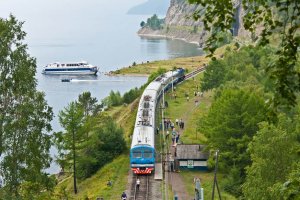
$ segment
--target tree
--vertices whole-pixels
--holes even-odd
[[[219,87],[219,86],[226,81],[224,81],[225,77],[225,70],[226,66],[223,60],[215,60],[215,61],[211,61],[204,72],[204,75],[202,79],[201,80],[201,91],[207,91],[211,89]]]
[[[111,91],[108,97],[104,98],[102,101],[102,103],[108,106],[108,107],[113,106],[118,106],[122,104],[122,98],[120,93],[118,90],[117,92]]]
[[[155,30],[161,29],[161,25],[165,22],[164,21],[163,19],[159,19],[157,15],[155,13],[153,16],[147,19],[147,21],[146,25],[152,29]]]
[[[140,24],[141,27],[143,28],[146,24],[143,20]]]
[[[167,70],[164,68],[159,67],[157,71],[152,73],[151,74],[148,78],[147,83],[147,84],[144,85],[146,86],[155,79],[159,76],[163,74],[164,72],[165,74]]]
[[[0,163],[0,173],[3,177],[5,181],[5,185],[4,190],[7,196],[0,198],[9,199],[19,199],[23,196],[20,192],[22,184],[27,183],[31,185],[31,189],[35,191],[36,195],[50,189],[47,185],[48,175],[43,171],[50,166],[51,159],[49,152],[51,145],[50,137],[47,133],[51,131],[51,127],[50,122],[53,116],[52,109],[48,106],[43,93],[37,91],[36,88],[37,83],[35,78],[36,68],[36,60],[27,53],[27,45],[22,43],[26,34],[22,29],[22,22],[18,22],[14,16],[11,16],[7,19],[0,19],[0,115],[0,156],[2,157]]]
[[[95,97],[91,97],[91,93],[89,92],[84,92],[78,96],[78,107],[79,105],[82,109],[84,113],[84,121],[83,132],[87,133],[86,134],[86,139],[88,139],[90,133],[93,125],[95,122],[95,117],[99,112],[100,114],[101,108],[102,106],[96,102],[98,101]]]
[[[284,198],[284,199],[291,200],[296,200],[300,198],[300,187],[299,189],[300,181],[300,163],[299,161],[293,165],[295,166],[289,175],[289,176],[288,180],[282,185],[281,189],[281,193]]]
[[[220,149],[220,169],[229,174],[229,175],[232,180],[230,184],[235,187],[230,187],[230,185],[226,185],[226,189],[238,197],[241,193],[241,189],[235,186],[243,182],[245,177],[245,167],[250,164],[250,157],[246,150],[249,143],[258,129],[257,123],[263,121],[265,118],[266,109],[262,97],[254,91],[244,89],[244,88],[238,89],[224,89],[221,94],[212,104],[207,115],[199,120],[200,130],[208,139],[208,144],[211,149]]]
[[[60,154],[60,158],[66,164],[71,161],[73,168],[74,190],[75,195],[77,193],[76,174],[76,167],[77,153],[80,143],[82,143],[82,128],[84,120],[84,113],[80,106],[79,106],[77,102],[71,102],[65,109],[59,112],[59,121],[61,125],[65,130],[65,132],[61,132],[55,133],[55,143],[58,148]],[[66,166],[62,166],[63,168]]]
[[[132,89],[128,92],[124,93],[123,98],[123,102],[128,104],[132,102],[140,95],[141,92],[142,91],[137,88],[133,88],[135,89]]]
[[[201,90],[204,91],[220,87],[223,84],[225,84],[230,81],[234,81],[238,85],[253,85],[253,82],[262,86],[265,86],[266,91],[273,91],[273,86],[270,81],[265,74],[264,70],[267,67],[268,63],[266,63],[266,57],[268,57],[268,61],[273,60],[269,57],[272,52],[273,51],[269,48],[254,47],[248,46],[250,47],[243,47],[237,51],[230,48],[226,51],[222,60],[215,60],[211,61],[204,72],[204,76],[201,80]],[[251,81],[250,84],[247,82]]]
[[[295,147],[300,146],[296,139],[295,127],[295,123],[285,116],[280,116],[278,125],[263,123],[260,124],[260,129],[249,146],[248,150],[251,156],[252,165],[247,168],[247,177],[244,185],[243,186],[243,191],[246,199],[252,200],[257,199],[283,199],[284,196],[288,196],[284,193],[281,193],[281,187],[287,180],[293,166],[293,163],[298,160]]]
[[[83,92],[83,93],[79,95],[78,100],[78,105],[82,107],[84,112],[85,117],[92,115],[95,115],[100,112],[102,106],[97,103],[98,101],[95,97],[91,97],[91,93],[89,91],[87,92]]]
[[[80,178],[87,178],[96,172],[96,171],[114,158],[122,153],[126,147],[126,144],[123,135],[123,129],[119,128],[112,118],[103,114],[101,114],[96,117],[97,122],[93,128],[93,132],[87,141],[84,142],[84,147],[79,151],[78,168],[78,174]]]
[[[237,12],[241,5],[246,13],[243,16],[243,22],[244,28],[252,33],[253,38],[260,38],[259,44],[264,46],[269,43],[271,36],[279,36],[279,42],[276,42],[277,46],[277,58],[275,62],[271,64],[268,70],[275,85],[275,92],[273,100],[273,108],[280,108],[282,105],[289,108],[296,104],[296,93],[300,91],[300,73],[297,69],[298,54],[298,50],[300,42],[300,35],[298,34],[300,29],[300,2],[297,0],[271,0],[267,1],[255,0],[250,1],[246,0],[227,0],[223,1],[201,0],[189,0],[190,3],[201,5],[203,9],[200,9],[194,13],[194,18],[197,19],[201,18],[204,23],[205,30],[210,31],[211,36],[206,41],[207,48],[212,54],[218,46],[214,43],[218,41],[217,34],[221,31],[225,32],[230,30],[236,20]],[[257,27],[262,27],[262,31],[257,31]]]

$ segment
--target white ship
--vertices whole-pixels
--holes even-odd
[[[98,69],[97,67],[87,63],[88,62],[78,62],[76,63],[55,63],[49,64],[45,66],[42,72],[44,74],[45,74],[64,75],[66,74],[79,75],[96,75],[97,71],[98,73]]]

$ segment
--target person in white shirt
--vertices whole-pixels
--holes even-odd
[[[140,184],[140,179],[138,177],[136,181],[136,186],[137,190],[139,190]]]

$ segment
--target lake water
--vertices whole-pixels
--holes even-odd
[[[7,18],[11,12],[18,20],[25,21],[24,29],[27,33],[26,42],[28,45],[30,54],[37,59],[38,66],[37,71],[38,89],[45,92],[48,104],[53,107],[55,115],[72,101],[77,99],[79,94],[85,91],[90,91],[94,97],[100,100],[108,95],[111,90],[118,91],[122,94],[132,88],[140,86],[146,82],[147,77],[114,77],[106,76],[102,73],[114,70],[130,65],[134,62],[139,63],[149,61],[167,59],[178,57],[201,55],[203,51],[193,44],[189,44],[179,40],[151,39],[140,38],[136,33],[139,28],[139,23],[151,16],[131,15],[126,15],[128,9],[145,1],[137,0],[82,0],[0,0],[0,17]],[[42,67],[49,63],[56,62],[65,62],[79,61],[84,60],[101,68],[98,76],[75,77],[80,81],[66,83],[60,81],[67,76],[46,76],[41,74]],[[57,117],[52,122],[53,130],[57,131],[61,129],[58,122]],[[58,167],[54,164],[49,171],[51,173],[57,172]],[[56,151],[52,149],[52,155]]]

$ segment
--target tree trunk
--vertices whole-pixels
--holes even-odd
[[[73,169],[74,185],[74,193],[77,194],[77,190],[76,177],[76,156],[75,141],[75,131],[72,132],[73,136]]]

